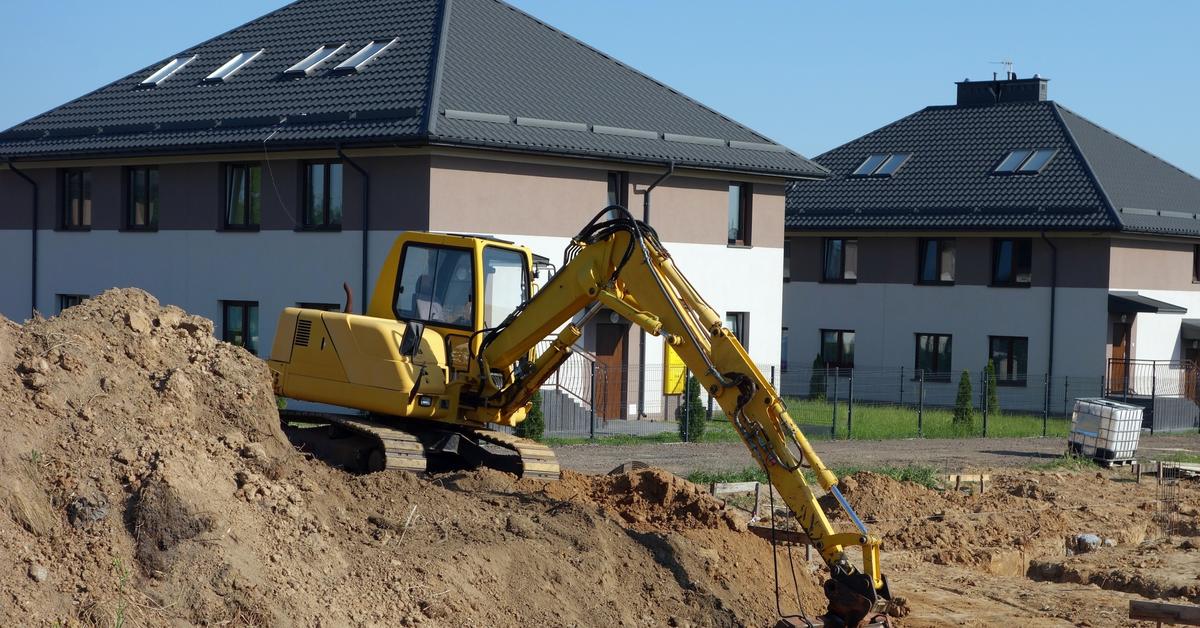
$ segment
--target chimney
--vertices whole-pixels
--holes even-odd
[[[1035,74],[1032,78],[1018,79],[1015,73],[1005,73],[1008,78],[979,81],[966,80],[957,83],[957,106],[978,105],[987,105],[1006,102],[1035,102],[1047,100],[1047,86],[1048,80]]]

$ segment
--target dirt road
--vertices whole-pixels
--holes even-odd
[[[840,441],[815,443],[817,452],[827,464],[834,466],[863,466],[929,464],[949,470],[1030,466],[1059,457],[1065,449],[1065,440],[1058,438],[997,438],[993,439],[913,439],[882,441]],[[636,460],[682,475],[698,470],[735,470],[754,465],[746,449],[741,443],[699,444],[682,443],[664,444],[611,446],[599,445],[576,445],[555,448],[562,466],[585,473],[604,473],[625,462]],[[1200,435],[1143,436],[1138,453],[1144,458],[1153,458],[1155,453],[1178,451],[1200,452]]]

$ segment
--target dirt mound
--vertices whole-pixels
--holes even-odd
[[[18,325],[0,319],[0,414],[5,420],[5,438],[0,440],[0,565],[0,624],[255,625],[763,625],[773,621],[775,600],[770,581],[772,550],[696,486],[659,471],[595,478],[568,473],[562,482],[542,483],[487,470],[420,477],[399,473],[353,476],[297,453],[281,432],[265,363],[243,350],[214,340],[212,322],[160,304],[139,290],[113,290],[51,318]],[[800,597],[813,609],[821,599],[817,570],[800,565]]]

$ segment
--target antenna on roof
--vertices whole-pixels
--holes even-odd
[[[1011,59],[1006,57],[1004,60],[988,62],[992,64],[1005,66],[1006,76],[1006,80],[1015,80],[1016,76],[1013,70],[1014,63]]]

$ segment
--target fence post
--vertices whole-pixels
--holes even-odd
[[[1149,408],[1150,414],[1150,432],[1153,436],[1155,429],[1156,418],[1154,410],[1156,403],[1156,384],[1157,374],[1156,361],[1152,360],[1151,363],[1151,380],[1152,382]]]
[[[847,409],[848,413],[847,424],[847,439],[852,439],[853,412],[854,408],[854,375],[853,370],[849,370],[848,389],[848,405]]]
[[[986,369],[981,372],[981,386],[983,414],[982,415],[982,435],[986,438],[988,434],[989,405],[988,401],[990,392],[989,387],[990,382],[987,377],[987,372]]]
[[[685,388],[683,398],[684,409],[685,409],[683,418],[684,422],[683,437],[683,442],[690,442],[690,413],[691,409],[690,402],[690,370],[685,369]]]
[[[903,405],[905,380],[904,375],[904,368],[902,365],[900,368],[899,393],[899,405]]]
[[[924,395],[925,372],[924,369],[918,369],[918,405],[917,424],[918,438],[923,438],[923,417]]]
[[[773,364],[770,369],[770,383],[772,388],[776,388],[775,376],[776,368]]]
[[[590,368],[591,391],[590,395],[591,399],[589,419],[589,438],[595,440],[595,426],[596,422],[595,409],[597,392],[596,363],[592,360]]]
[[[1044,392],[1043,411],[1043,431],[1042,436],[1046,437],[1048,433],[1048,418],[1050,395],[1050,382],[1048,374],[1044,374],[1043,377]]]
[[[832,409],[831,432],[830,431],[831,440],[836,440],[836,423],[838,408],[838,390],[839,370],[838,366],[833,368],[834,375],[833,398]]]
[[[1065,417],[1067,413],[1069,393],[1069,376],[1064,376],[1064,382],[1063,405],[1063,416]]]

